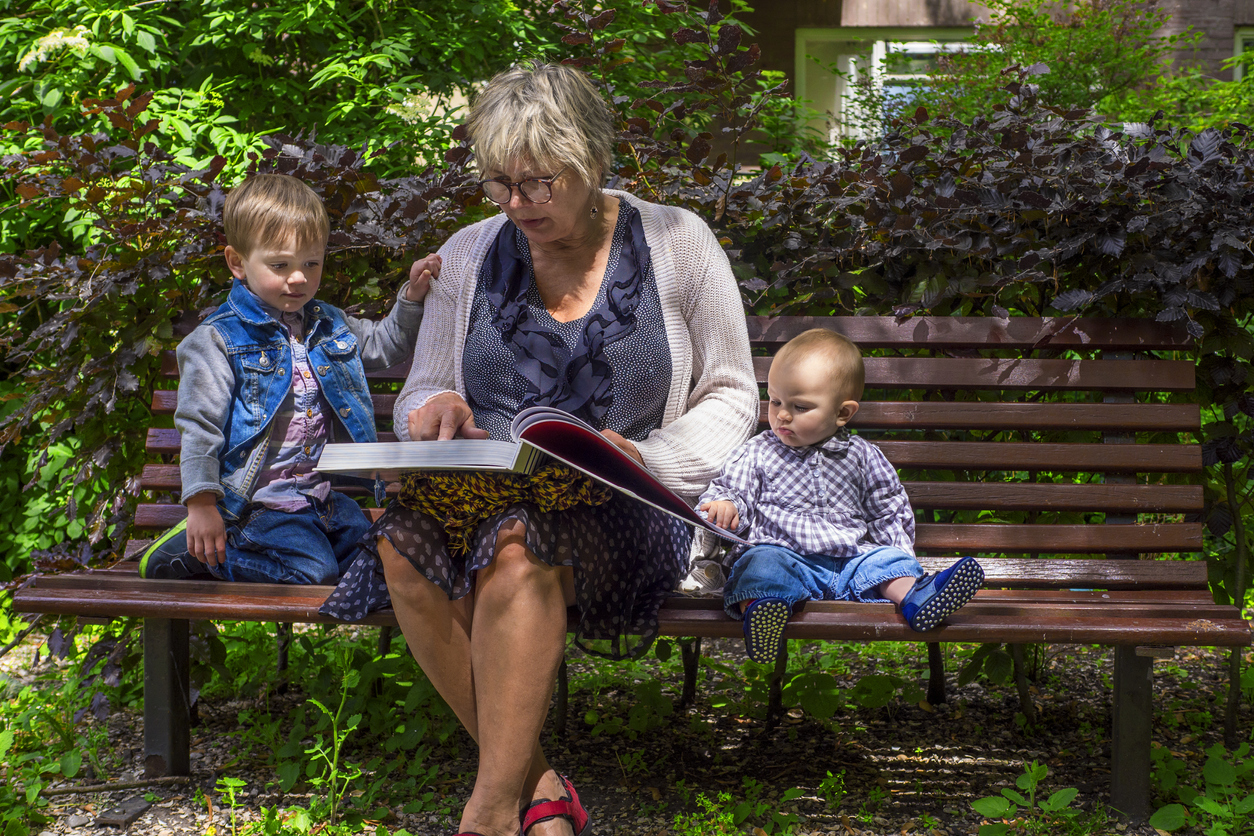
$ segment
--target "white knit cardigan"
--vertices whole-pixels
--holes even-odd
[[[649,470],[663,483],[690,502],[703,492],[730,453],[748,438],[757,425],[759,397],[753,371],[744,313],[729,261],[709,227],[689,210],[644,202],[624,192],[606,190],[639,210],[645,238],[649,246],[671,355],[672,375],[661,427],[635,444]],[[442,270],[425,301],[425,313],[408,379],[394,406],[395,431],[400,439],[408,440],[408,414],[439,392],[453,391],[466,398],[463,353],[479,269],[506,218],[502,213],[457,232],[441,247]]]

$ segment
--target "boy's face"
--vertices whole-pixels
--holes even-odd
[[[768,375],[768,414],[770,427],[782,443],[791,447],[804,447],[824,443],[852,418],[858,409],[857,401],[846,398],[847,387],[832,370],[829,360],[821,356],[809,355],[773,362]]]
[[[233,276],[246,282],[250,290],[266,304],[283,312],[298,311],[315,296],[319,288],[325,252],[325,241],[298,247],[294,233],[284,243],[269,245],[259,245],[246,257],[229,245],[224,252]]]

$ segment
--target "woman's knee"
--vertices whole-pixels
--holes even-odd
[[[479,583],[498,581],[507,589],[520,588],[524,585],[551,583],[557,581],[555,569],[541,561],[527,546],[523,524],[515,520],[501,527],[497,535],[494,557],[491,564],[480,572]]]

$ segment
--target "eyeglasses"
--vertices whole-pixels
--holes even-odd
[[[505,205],[510,202],[513,188],[517,187],[521,196],[531,203],[542,204],[549,202],[552,198],[551,184],[565,171],[568,166],[564,166],[559,172],[551,177],[531,178],[516,182],[510,182],[500,179],[490,179],[479,181],[479,185],[487,197],[498,205]]]

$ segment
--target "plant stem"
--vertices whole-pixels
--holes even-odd
[[[1231,463],[1225,463],[1223,467],[1226,490],[1229,506],[1233,511],[1234,527],[1237,551],[1236,589],[1233,596],[1234,602],[1239,609],[1244,610],[1246,587],[1246,570],[1248,559],[1246,537],[1233,475]],[[1244,651],[1244,647],[1235,647],[1230,651],[1229,670],[1229,690],[1225,714],[1224,729],[1225,746],[1232,750],[1237,744],[1236,718],[1240,699],[1241,664]]]

